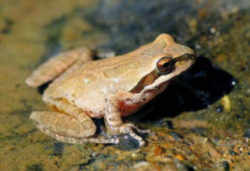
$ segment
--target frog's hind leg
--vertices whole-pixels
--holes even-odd
[[[32,112],[32,113],[30,117],[33,121],[35,121],[38,128],[40,130],[44,133],[56,139],[56,140],[68,143],[77,144],[82,144],[87,142],[111,144],[116,144],[118,143],[118,139],[106,137],[100,137],[102,136],[95,137],[96,127],[94,122],[86,114],[82,113],[78,119],[74,118],[73,116],[62,113],[57,112],[41,111],[42,112],[36,111],[38,112]]]
[[[78,49],[72,50],[67,52],[61,53],[58,55],[51,58],[46,62],[39,66],[26,80],[27,85],[31,86],[32,87],[38,87],[45,83],[54,79],[57,77],[78,61],[81,60],[81,64],[91,60],[94,55],[94,51],[91,50],[86,48],[80,48]]]

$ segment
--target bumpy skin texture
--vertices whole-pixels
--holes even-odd
[[[52,108],[54,112],[33,112],[30,117],[37,123],[37,127],[45,133],[61,141],[72,143],[82,143],[86,142],[105,143],[116,143],[120,142],[116,135],[123,134],[128,134],[137,140],[141,146],[145,143],[143,139],[134,133],[134,128],[139,132],[146,132],[139,129],[132,124],[122,122],[122,116],[126,116],[135,112],[142,106],[164,90],[167,86],[168,81],[181,73],[191,66],[194,60],[188,59],[177,64],[172,72],[165,75],[161,75],[149,85],[145,86],[140,92],[134,93],[131,90],[146,76],[155,70],[158,61],[165,56],[170,56],[174,59],[186,54],[193,54],[193,51],[188,47],[175,43],[171,36],[164,34],[160,34],[153,42],[143,46],[132,52],[121,56],[95,61],[90,61],[94,53],[90,50],[85,48],[75,50],[60,54],[56,56],[40,66],[26,81],[27,84],[33,87],[39,86],[46,82],[54,79],[45,92],[42,99]],[[104,117],[108,135],[104,136],[96,135],[96,127],[91,118],[101,118]]]

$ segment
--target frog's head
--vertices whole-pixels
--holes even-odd
[[[148,67],[149,68],[148,72],[140,81],[137,85],[132,91],[137,93],[143,91],[147,90],[154,89],[160,85],[167,83],[174,78],[180,74],[185,71],[193,64],[195,60],[195,56],[193,50],[188,47],[178,44],[177,44],[171,36],[167,34],[162,34],[157,37],[153,43],[148,46],[154,47],[152,49],[156,50],[156,48],[158,52],[153,55],[149,56],[147,60],[150,61]]]

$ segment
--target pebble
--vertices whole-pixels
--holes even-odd
[[[170,132],[169,135],[170,135],[177,141],[179,141],[183,139],[183,136],[175,132]]]
[[[221,99],[221,103],[223,107],[225,110],[226,111],[228,112],[231,111],[231,101],[229,97],[230,96],[225,96]]]
[[[119,144],[115,145],[118,149],[123,150],[134,150],[138,148],[139,148],[139,143],[135,139],[128,135],[123,135],[125,136],[119,136],[119,140],[120,140]]]
[[[210,33],[215,34],[216,33],[216,29],[217,28],[213,27],[211,28],[210,29]]]
[[[220,104],[220,106],[216,107],[216,112],[219,113],[223,112],[223,108]]]
[[[175,160],[174,161],[174,162],[178,171],[193,171],[194,169],[192,166],[188,165],[187,165],[183,163],[177,159]]]
[[[137,163],[132,167],[136,169],[143,167],[145,167],[149,166],[149,163],[145,161],[140,161],[142,162]]]

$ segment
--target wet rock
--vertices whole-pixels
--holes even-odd
[[[206,136],[207,134],[207,128],[197,127],[195,128],[193,128],[190,130],[196,134],[200,135],[201,136]]]
[[[235,115],[236,119],[240,121],[244,119],[244,116],[240,114],[237,114]]]
[[[62,156],[64,149],[64,144],[59,142],[54,144],[53,155],[56,156],[60,156],[58,157]]]
[[[174,162],[178,171],[194,171],[194,168],[192,166],[185,164],[180,161],[176,159]]]
[[[250,128],[248,128],[245,132],[243,136],[247,138],[250,138]]]
[[[139,148],[139,144],[137,140],[136,140],[130,136],[129,135],[125,135],[123,136],[119,136],[120,143],[116,145],[115,146],[119,149],[128,151],[126,150],[134,150],[138,148]]]

